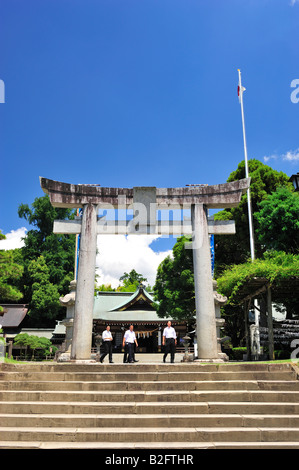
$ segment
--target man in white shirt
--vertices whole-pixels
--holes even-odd
[[[138,348],[138,345],[136,337],[134,330],[134,327],[131,323],[129,330],[126,331],[124,335],[123,342],[123,346],[125,349],[124,355],[123,362],[127,362],[126,360],[127,354],[129,355],[128,360],[129,363],[134,363],[134,342]]]
[[[175,362],[174,361],[175,351],[175,347],[177,343],[177,336],[175,330],[171,325],[171,321],[167,321],[167,327],[164,328],[163,334],[162,345],[165,346],[163,360],[164,364],[169,351],[171,355],[171,363]]]
[[[103,331],[102,335],[102,339],[104,347],[104,352],[100,358],[100,359],[101,364],[108,353],[109,355],[109,362],[112,363],[113,363],[112,358],[112,343],[113,339],[112,335],[110,331],[110,327],[111,326],[107,325],[106,330]]]

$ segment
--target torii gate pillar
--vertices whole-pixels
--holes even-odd
[[[196,204],[191,206],[191,216],[193,237],[192,242],[194,278],[195,295],[196,317],[196,328],[198,351],[198,357],[202,359],[214,359],[218,358],[218,353],[216,327],[215,304],[213,290],[213,283],[211,269],[211,263],[210,244],[208,230],[207,208],[202,204]]]
[[[71,351],[71,359],[76,360],[90,360],[91,356],[93,315],[94,297],[96,252],[97,244],[97,205],[90,203],[83,205],[83,211],[82,218],[78,269],[76,295],[75,302],[75,313],[72,344]]]

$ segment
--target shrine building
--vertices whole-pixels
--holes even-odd
[[[121,352],[123,336],[126,330],[129,329],[130,324],[134,324],[134,329],[138,343],[138,352],[145,353],[152,353],[161,352],[162,338],[163,330],[170,319],[177,334],[178,345],[187,332],[188,326],[187,322],[177,321],[170,318],[159,318],[153,305],[154,299],[151,294],[146,291],[144,286],[141,283],[135,292],[118,292],[104,291],[98,292],[94,302],[93,319],[93,334],[100,334],[105,330],[107,325],[110,325],[112,334],[114,338],[114,352]]]

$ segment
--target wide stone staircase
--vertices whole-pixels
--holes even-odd
[[[18,448],[65,449],[216,449],[279,448],[299,449],[299,390],[298,369],[293,363],[240,363],[204,364],[195,362],[171,364],[80,364],[64,363],[0,364],[0,449]]]

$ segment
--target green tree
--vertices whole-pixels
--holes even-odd
[[[102,284],[100,285],[95,285],[95,295],[99,292],[104,292],[102,291],[109,292],[113,292],[117,290],[110,285],[112,284]]]
[[[299,253],[299,194],[285,187],[280,187],[265,199],[258,205],[260,210],[255,215],[256,219],[258,223],[256,231],[259,241],[263,245],[269,249],[280,250],[287,252],[294,253]]]
[[[114,288],[109,284],[95,285],[95,296],[99,292],[107,291],[130,292],[135,292],[138,287],[141,283],[146,283],[147,279],[143,275],[136,272],[133,268],[129,273],[125,272],[119,279],[120,283],[118,287]],[[148,284],[145,289],[148,291],[151,291],[151,288]]]
[[[6,250],[8,251],[1,250],[0,253],[0,303],[18,302],[23,296],[22,292],[18,289],[18,281],[22,276],[23,270],[23,266],[17,263],[16,260],[15,250]]]
[[[194,282],[193,268],[192,249],[186,249],[186,243],[190,243],[190,239],[186,237],[179,237],[173,248],[173,256],[165,258],[160,264],[158,268],[155,284],[153,290],[155,299],[157,302],[155,306],[159,317],[164,318],[171,317],[178,320],[189,320],[193,319],[195,312],[195,305]]]
[[[43,256],[41,256],[36,260],[32,260],[28,266],[28,273],[32,281],[32,294],[29,313],[31,321],[40,326],[46,326],[53,325],[56,319],[61,318],[60,315],[61,309],[59,301],[60,294],[57,286],[50,282],[50,277],[49,273],[50,271]]]
[[[119,279],[120,283],[123,283],[117,289],[117,290],[122,291],[130,291],[134,292],[138,287],[141,283],[147,282],[147,279],[141,274],[137,273],[135,269],[131,269],[130,273],[125,272]]]
[[[41,350],[42,357],[50,354],[50,349],[52,349],[52,354],[58,347],[53,346],[50,340],[44,337],[39,337],[35,335],[29,335],[26,333],[21,333],[16,335],[14,339],[14,344],[18,345],[25,348],[25,354],[27,354],[28,347],[32,352],[32,359],[34,359],[35,355],[37,349]]]
[[[245,263],[240,264],[228,267],[217,280],[218,285],[217,290],[228,298],[228,302],[222,309],[222,313],[225,320],[225,333],[231,337],[234,346],[239,346],[242,341],[245,337],[244,324],[244,314],[242,298],[243,294],[243,289],[252,279],[261,278],[271,286],[277,286],[299,276],[299,254],[295,255],[279,251],[268,251],[260,258],[253,261],[249,260]],[[287,312],[287,318],[292,318],[292,313],[298,311],[299,294],[295,288],[293,294],[287,296],[273,292],[272,300],[283,305]]]
[[[225,209],[215,214],[215,220],[235,220],[236,226],[236,235],[227,235],[215,236],[215,272],[218,276],[227,265],[243,263],[250,257],[248,212],[247,197],[247,193],[242,196],[241,201],[237,207]],[[282,172],[278,172],[258,160],[253,159],[248,161],[249,175],[251,178],[251,184],[250,188],[252,212],[254,217],[254,226],[256,257],[260,257],[267,248],[261,244],[257,238],[256,233],[258,226],[258,222],[256,215],[260,209],[258,204],[278,188],[282,186],[291,187],[288,176]],[[245,162],[241,161],[238,166],[237,170],[231,173],[227,181],[229,182],[245,178]]]
[[[24,246],[21,250],[23,259],[24,269],[23,279],[24,301],[29,304],[29,309],[27,321],[29,325],[40,326],[53,326],[56,320],[64,314],[64,309],[57,304],[57,291],[63,296],[68,290],[69,282],[73,279],[75,251],[75,235],[59,235],[53,233],[53,223],[55,219],[73,219],[75,214],[74,210],[58,208],[54,208],[51,204],[48,195],[36,198],[30,207],[26,204],[20,204],[18,211],[19,217],[23,218],[36,228],[28,231],[24,241]],[[48,288],[43,282],[43,290],[46,294],[47,302],[50,302],[47,309],[45,303],[42,299],[42,290],[32,285],[37,282],[32,277],[32,265],[30,270],[29,266],[32,261],[37,261],[41,255],[47,268]],[[52,294],[53,296],[53,301],[49,301]],[[53,308],[52,314],[48,311]]]
[[[264,278],[269,284],[278,283],[284,281],[290,278],[299,276],[299,254],[295,255],[281,251],[268,251],[260,258],[253,261],[249,260],[245,263],[229,267],[223,272],[222,276],[218,277],[217,282],[219,292],[228,297],[228,301],[227,305],[237,305],[242,299],[242,287],[248,283],[251,279],[258,278]],[[293,292],[294,300],[299,298],[299,292]]]
[[[26,356],[28,346],[29,346],[30,341],[29,339],[29,335],[26,333],[20,333],[16,335],[14,339],[14,343],[15,345],[19,345],[22,349],[23,346],[25,349],[25,354]]]

